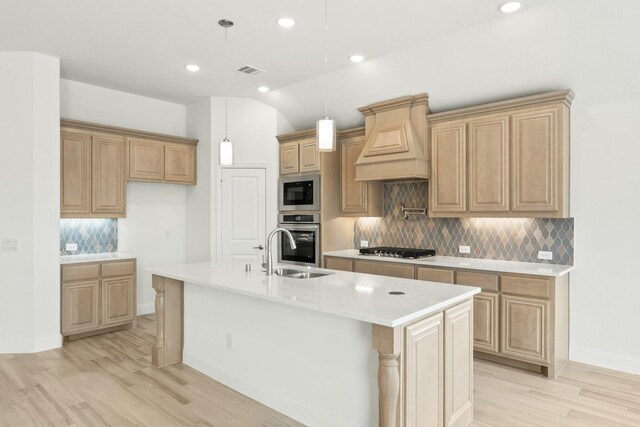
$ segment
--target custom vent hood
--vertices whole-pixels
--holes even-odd
[[[426,117],[429,112],[427,93],[414,96],[407,96],[369,105],[358,110],[365,115],[365,134],[366,142],[362,152],[356,163],[355,177],[356,181],[404,180],[413,179],[428,179],[430,167],[427,140],[427,124]]]

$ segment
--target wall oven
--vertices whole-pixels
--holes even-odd
[[[311,174],[306,175],[284,176],[280,178],[279,185],[279,209],[281,212],[292,211],[320,211],[320,174]]]
[[[288,230],[292,234],[297,246],[296,250],[291,248],[287,239],[283,239],[281,233],[279,237],[279,249],[278,262],[283,263],[293,264],[311,267],[320,267],[320,216],[317,214],[279,214],[279,226]]]

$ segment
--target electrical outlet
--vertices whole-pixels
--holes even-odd
[[[226,333],[226,348],[228,349],[232,349],[232,334],[230,333]]]
[[[369,247],[369,243],[368,240],[360,240],[360,247],[363,248],[367,248]]]
[[[464,254],[470,254],[470,246],[459,245],[459,253]]]
[[[2,238],[4,239],[0,239],[0,251],[3,252],[17,252],[19,251],[20,243],[19,239],[9,238]]]
[[[538,251],[538,259],[543,260],[552,260],[553,258],[553,252],[549,251]]]
[[[77,251],[78,247],[79,246],[75,243],[67,243],[65,247],[66,251],[74,252]]]

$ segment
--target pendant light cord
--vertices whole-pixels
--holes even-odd
[[[328,0],[325,0],[324,28],[325,36],[325,43],[324,72],[324,103],[325,117],[328,117]]]
[[[224,141],[228,140],[228,133],[227,135],[228,129],[228,41],[227,39],[228,27],[225,27],[225,49],[224,54],[225,58],[224,63],[225,87],[225,134]]]

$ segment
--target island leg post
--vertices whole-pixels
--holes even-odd
[[[376,325],[374,323],[372,333],[372,346],[379,354],[378,382],[379,402],[379,423],[380,427],[398,427],[402,426],[402,415],[400,409],[401,372],[400,359],[402,354],[401,347],[401,328],[398,327],[394,328]]]
[[[155,305],[157,325],[157,330],[156,339],[152,351],[152,364],[157,367],[162,367],[177,363],[182,362],[183,346],[183,328],[184,282],[156,275],[152,275],[152,286],[156,292]]]

